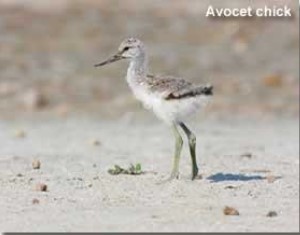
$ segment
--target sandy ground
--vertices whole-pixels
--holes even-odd
[[[190,161],[186,145],[183,151],[181,165],[181,179],[159,185],[168,176],[171,165],[173,146],[172,132],[155,120],[142,121],[129,118],[115,121],[101,121],[91,118],[79,118],[75,119],[0,121],[0,182],[1,186],[0,199],[0,231],[163,231],[299,231],[299,120],[267,120],[263,121],[253,120],[212,120],[194,124],[198,139],[198,146],[197,150],[202,178],[194,181],[189,180],[190,168]],[[126,167],[131,163],[142,163],[144,175],[111,175],[106,171],[115,164]],[[239,210],[240,216],[227,216],[222,213],[225,206],[230,206]],[[37,183],[45,183],[48,187],[47,192],[38,192],[35,188]],[[32,169],[32,162],[35,158],[41,161],[41,169]],[[278,216],[272,217],[266,216],[269,211],[276,211]],[[93,144],[95,140],[100,141],[100,145]],[[20,130],[25,132],[24,138]]]

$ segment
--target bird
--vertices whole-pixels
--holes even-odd
[[[140,101],[146,109],[152,110],[157,117],[173,129],[175,140],[175,149],[171,173],[167,181],[179,178],[179,165],[180,157],[183,145],[183,140],[178,128],[181,128],[187,137],[191,159],[192,167],[191,179],[194,180],[198,174],[198,168],[196,156],[196,136],[185,123],[187,119],[201,109],[205,107],[207,103],[213,95],[213,86],[209,84],[205,85],[196,85],[181,78],[171,76],[155,75],[149,73],[148,68],[148,59],[145,45],[142,41],[134,37],[130,37],[122,41],[115,54],[102,62],[94,65],[96,67],[100,67],[121,60],[129,60],[129,66],[127,70],[126,80],[136,99]]]

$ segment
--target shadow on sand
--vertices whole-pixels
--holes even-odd
[[[237,174],[225,173],[227,174],[222,173],[219,173],[212,175],[206,178],[212,182],[216,182],[231,181],[243,181],[260,180],[264,180],[265,178],[265,177],[258,175],[250,175],[252,176],[241,174]]]

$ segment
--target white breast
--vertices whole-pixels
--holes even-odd
[[[177,122],[183,121],[191,116],[192,114],[197,112],[205,103],[206,97],[201,96],[197,97],[186,98],[181,100],[180,99],[170,100],[165,100],[163,97],[163,93],[155,92],[151,91],[147,86],[144,75],[139,75],[135,73],[135,71],[129,68],[128,71],[126,80],[134,95],[139,101],[141,101],[146,109],[151,109],[155,113],[157,117],[164,121],[165,123],[170,124]]]

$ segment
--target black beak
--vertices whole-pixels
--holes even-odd
[[[97,67],[112,63],[113,62],[123,59],[125,58],[119,53],[118,53],[113,56],[102,62],[98,64],[93,65],[96,67]]]

